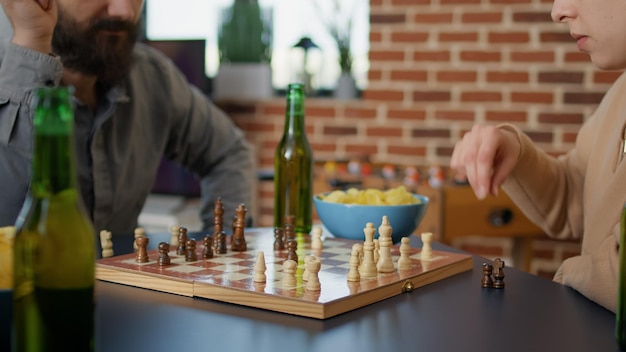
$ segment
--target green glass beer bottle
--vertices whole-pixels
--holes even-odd
[[[621,223],[620,230],[621,228],[619,251],[619,268],[618,291],[618,295],[616,313],[615,337],[620,349],[626,351],[626,203],[625,203],[622,210],[621,217]]]
[[[35,137],[30,188],[16,225],[16,236],[14,242],[13,339],[13,352],[58,351],[94,351],[95,306],[94,293],[95,269],[95,231],[82,203],[76,182],[73,130],[74,117],[70,88],[40,88],[35,92],[33,124]]]
[[[304,109],[304,88],[302,84],[289,84],[287,91],[286,115],[283,135],[277,147],[275,155],[274,192],[274,228],[284,228],[286,216],[294,216],[294,229],[297,234],[308,234],[312,227],[312,189],[313,167],[313,154],[309,143],[307,139],[304,120],[305,116]]]

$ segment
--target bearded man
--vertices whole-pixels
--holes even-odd
[[[201,178],[202,202],[201,216],[205,230],[212,226],[214,201],[220,197],[228,216],[234,217],[235,205],[251,203],[254,178],[251,150],[241,130],[196,88],[188,84],[182,73],[162,54],[136,41],[143,0],[0,0],[13,31],[10,41],[0,41],[0,195],[0,227],[15,224],[29,187],[33,134],[31,102],[34,90],[43,86],[72,86],[74,91],[75,119],[74,130],[79,184],[84,204],[92,218],[97,233],[104,228],[114,233],[131,233],[137,225],[137,220],[155,179],[160,161],[164,156],[181,164]]]

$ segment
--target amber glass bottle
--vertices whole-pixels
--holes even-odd
[[[91,222],[82,204],[76,183],[74,149],[72,132],[74,120],[70,88],[42,88],[36,91],[33,121],[35,132],[35,142],[32,163],[31,186],[18,220],[14,248],[13,333],[13,351],[94,351],[94,327],[95,233]]]
[[[277,147],[275,155],[274,194],[274,227],[284,228],[286,217],[291,215],[295,216],[294,227],[296,233],[310,233],[312,226],[312,200],[313,154],[306,135],[304,119],[304,89],[302,84],[290,84],[287,91],[286,116],[283,135]]]

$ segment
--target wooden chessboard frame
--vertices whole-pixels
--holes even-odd
[[[248,247],[247,252],[229,252],[210,259],[201,259],[202,247],[198,247],[199,261],[192,263],[184,262],[184,256],[177,256],[174,249],[169,252],[173,266],[160,267],[157,263],[158,254],[156,250],[148,251],[149,263],[136,263],[134,253],[101,259],[96,262],[96,279],[190,297],[198,297],[307,317],[326,319],[400,294],[472,269],[472,255],[433,250],[433,260],[420,260],[420,249],[411,248],[411,269],[385,274],[379,273],[376,278],[368,279],[362,278],[357,282],[348,282],[347,277],[351,247],[359,241],[326,237],[322,251],[310,249],[310,239],[308,235],[299,239],[298,252],[298,269],[296,274],[298,285],[294,290],[281,288],[282,264],[287,255],[286,251],[274,251],[272,231],[259,229],[246,232],[245,236]],[[319,274],[321,291],[307,291],[302,280],[302,274],[304,270],[304,257],[309,254],[315,255],[322,260],[322,269]],[[253,283],[254,265],[259,249],[265,253],[267,283]],[[199,268],[218,264],[226,269],[208,274]],[[395,263],[399,257],[399,246],[395,244],[392,248],[392,257]],[[200,271],[194,272],[184,272],[188,269]],[[335,262],[329,266],[324,262]]]

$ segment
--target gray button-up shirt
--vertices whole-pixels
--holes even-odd
[[[100,100],[98,108],[94,112],[79,101],[75,101],[75,132],[78,179],[83,200],[92,217],[96,231],[106,229],[116,233],[131,233],[137,225],[138,216],[152,187],[162,155],[178,162],[200,177],[203,203],[201,214],[205,230],[213,227],[213,203],[218,196],[223,200],[226,219],[233,218],[237,203],[251,204],[253,184],[255,178],[250,147],[240,129],[196,88],[188,84],[184,76],[166,56],[142,44],[137,44],[133,54],[133,64],[129,77],[123,84],[113,88]],[[8,43],[4,45],[0,44],[0,227],[15,224],[29,187],[33,141],[32,111],[31,104],[33,89],[48,84],[59,84],[63,72],[60,59]]]

